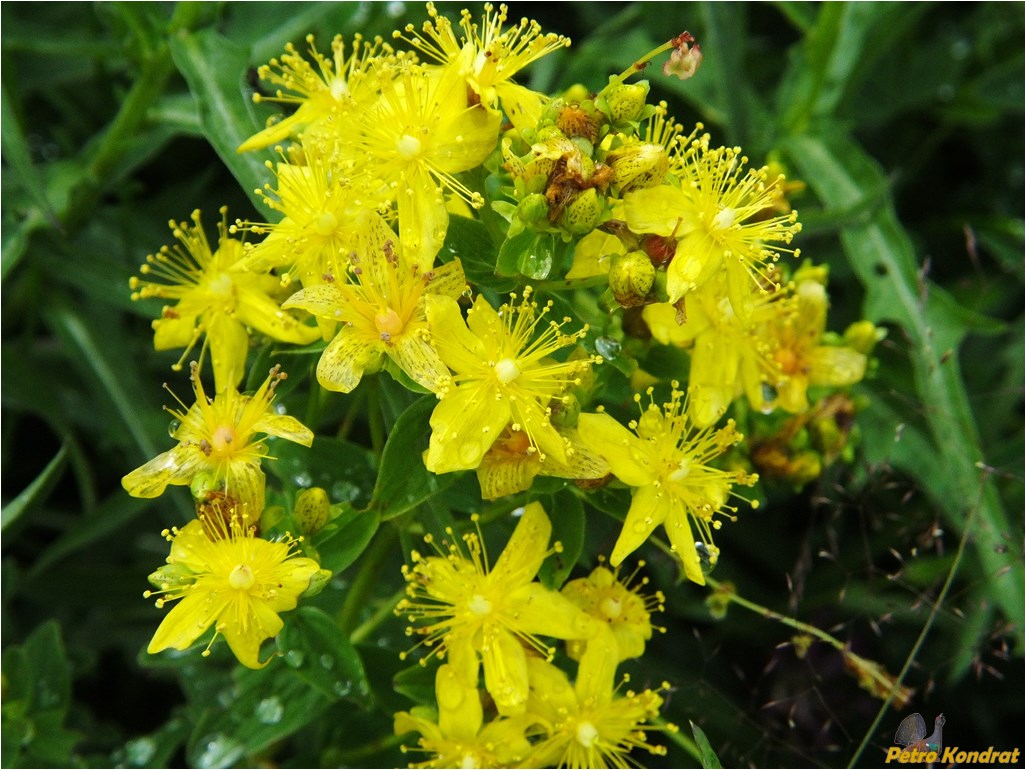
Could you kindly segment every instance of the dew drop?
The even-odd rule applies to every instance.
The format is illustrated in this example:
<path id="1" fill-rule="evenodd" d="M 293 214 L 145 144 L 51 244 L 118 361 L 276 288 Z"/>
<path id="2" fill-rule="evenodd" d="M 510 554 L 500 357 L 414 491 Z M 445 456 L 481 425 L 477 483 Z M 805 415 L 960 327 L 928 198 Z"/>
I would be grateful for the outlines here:
<path id="1" fill-rule="evenodd" d="M 181 421 L 176 419 L 169 421 L 168 427 L 168 431 L 169 435 L 173 438 L 181 426 Z"/>
<path id="2" fill-rule="evenodd" d="M 346 697 L 352 692 L 352 686 L 351 682 L 339 680 L 334 683 L 333 688 L 334 692 L 340 697 Z"/>
<path id="3" fill-rule="evenodd" d="M 243 756 L 245 748 L 242 744 L 224 735 L 219 734 L 210 737 L 205 741 L 200 741 L 199 745 L 205 747 L 195 760 L 197 768 L 217 768 L 228 767 L 235 764 L 237 760 Z"/>
<path id="4" fill-rule="evenodd" d="M 621 350 L 621 346 L 619 342 L 606 336 L 595 339 L 595 346 L 598 353 L 605 359 L 612 359 L 617 357 Z"/>
<path id="5" fill-rule="evenodd" d="M 284 707 L 280 699 L 276 696 L 271 696 L 260 701 L 255 710 L 255 714 L 258 720 L 263 724 L 276 724 L 281 721 L 284 713 Z"/>
<path id="6" fill-rule="evenodd" d="M 285 653 L 284 658 L 287 665 L 294 668 L 298 668 L 303 665 L 304 659 L 304 653 L 299 650 L 290 650 Z"/>
<path id="7" fill-rule="evenodd" d="M 303 488 L 309 488 L 312 484 L 312 476 L 306 472 L 301 472 L 293 477 L 293 483 L 297 486 Z"/>
<path id="8" fill-rule="evenodd" d="M 124 748 L 125 758 L 125 764 L 132 767 L 144 767 L 148 765 L 156 752 L 156 742 L 147 736 L 127 741 Z"/>
<path id="9" fill-rule="evenodd" d="M 320 664 L 323 668 L 327 670 L 331 670 L 335 665 L 335 661 L 334 657 L 326 653 L 320 656 L 319 660 Z"/>
<path id="10" fill-rule="evenodd" d="M 459 458 L 462 463 L 469 464 L 475 463 L 481 457 L 481 443 L 474 441 L 466 441 L 460 445 L 458 452 Z"/>

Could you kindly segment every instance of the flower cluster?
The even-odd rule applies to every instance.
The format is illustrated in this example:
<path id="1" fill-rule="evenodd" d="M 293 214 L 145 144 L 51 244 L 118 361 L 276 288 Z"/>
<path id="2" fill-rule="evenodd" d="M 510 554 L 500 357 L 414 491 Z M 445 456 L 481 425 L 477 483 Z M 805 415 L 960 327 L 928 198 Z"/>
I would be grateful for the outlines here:
<path id="1" fill-rule="evenodd" d="M 197 518 L 164 534 L 172 543 L 167 565 L 152 575 L 160 606 L 177 599 L 148 650 L 186 649 L 211 628 L 247 667 L 266 665 L 260 646 L 284 627 L 279 615 L 318 593 L 332 573 L 318 567 L 318 535 L 341 510 L 371 518 L 378 496 L 363 513 L 321 489 L 268 489 L 263 464 L 278 441 L 314 447 L 314 431 L 346 435 L 358 410 L 390 375 L 389 398 L 426 420 L 419 444 L 404 434 L 397 452 L 423 476 L 476 472 L 482 508 L 502 504 L 468 530 L 456 520 L 439 538 L 426 536 L 431 553 L 405 553 L 406 596 L 395 609 L 436 667 L 434 701 L 395 715 L 396 733 L 418 732 L 422 766 L 628 766 L 633 748 L 662 753 L 649 739 L 662 705 L 661 690 L 625 688 L 617 667 L 644 654 L 664 593 L 641 594 L 645 579 L 619 579 L 623 560 L 655 540 L 688 580 L 701 586 L 720 558 L 714 532 L 758 504 L 760 476 L 801 485 L 846 453 L 854 403 L 843 390 L 865 376 L 878 330 L 863 321 L 842 336 L 827 332 L 827 272 L 811 263 L 796 264 L 799 222 L 786 197 L 799 187 L 749 161 L 738 147 L 718 147 L 701 123 L 689 132 L 636 76 L 656 57 L 669 52 L 664 74 L 691 78 L 702 62 L 701 48 L 686 31 L 642 57 L 595 94 L 578 85 L 551 96 L 514 82 L 524 67 L 570 44 L 526 18 L 510 25 L 505 5 L 451 21 L 429 2 L 427 22 L 395 31 L 392 42 L 336 35 L 324 55 L 312 35 L 257 70 L 266 86 L 254 100 L 289 109 L 240 145 L 239 152 L 270 152 L 260 196 L 271 217 L 220 222 L 214 249 L 199 219 L 170 225 L 179 244 L 151 255 L 131 283 L 133 299 L 172 299 L 153 323 L 155 349 L 185 348 L 176 369 L 204 339 L 190 373 L 196 403 L 171 410 L 176 445 L 123 477 L 133 496 L 152 498 L 174 485 L 189 486 Z M 609 564 L 562 586 L 542 566 L 563 552 L 540 500 L 541 488 L 587 503 L 596 489 L 623 503 Z M 251 395 L 239 388 L 274 354 L 298 361 L 293 399 L 307 398 L 307 427 L 272 401 L 285 376 L 277 365 Z M 520 519 L 499 559 L 489 560 L 482 524 L 514 508 Z M 406 535 L 433 526 L 414 498 L 394 522 Z M 672 373 L 649 365 L 658 346 L 683 348 Z M 323 405 L 343 403 L 349 416 Z M 823 439 L 811 450 L 809 430 Z"/>

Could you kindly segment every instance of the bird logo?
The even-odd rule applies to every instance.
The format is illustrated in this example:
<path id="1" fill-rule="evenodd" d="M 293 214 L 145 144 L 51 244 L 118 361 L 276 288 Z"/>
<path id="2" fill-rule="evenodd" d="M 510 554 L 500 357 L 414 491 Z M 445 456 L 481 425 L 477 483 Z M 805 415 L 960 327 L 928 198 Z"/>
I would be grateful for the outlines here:
<path id="1" fill-rule="evenodd" d="M 906 747 L 909 751 L 940 752 L 942 745 L 942 731 L 946 721 L 943 714 L 939 714 L 934 721 L 934 732 L 927 737 L 926 730 L 926 724 L 922 716 L 918 713 L 914 713 L 903 720 L 900 724 L 894 739 L 895 743 Z"/>

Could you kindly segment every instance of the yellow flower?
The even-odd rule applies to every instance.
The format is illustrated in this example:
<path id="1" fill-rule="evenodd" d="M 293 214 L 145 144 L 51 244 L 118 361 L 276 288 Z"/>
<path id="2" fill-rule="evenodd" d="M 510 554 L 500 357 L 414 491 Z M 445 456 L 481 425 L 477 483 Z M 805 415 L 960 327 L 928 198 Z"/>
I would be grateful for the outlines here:
<path id="1" fill-rule="evenodd" d="M 461 13 L 460 26 L 462 33 L 458 39 L 450 21 L 438 13 L 434 3 L 429 2 L 426 8 L 432 20 L 424 23 L 420 32 L 410 23 L 405 29 L 406 36 L 397 31 L 392 35 L 410 43 L 421 53 L 447 65 L 454 66 L 480 100 L 489 110 L 497 111 L 500 104 L 516 128 L 535 127 L 539 121 L 546 97 L 512 82 L 512 77 L 523 68 L 546 55 L 570 44 L 569 39 L 552 33 L 542 34 L 540 25 L 535 21 L 524 18 L 515 25 L 503 30 L 508 10 L 503 3 L 496 14 L 492 3 L 486 3 L 480 26 L 474 21 L 471 12 L 465 9 Z"/>
<path id="2" fill-rule="evenodd" d="M 631 432 L 607 414 L 581 414 L 578 425 L 581 437 L 606 459 L 617 478 L 634 488 L 631 506 L 610 559 L 612 565 L 617 566 L 644 542 L 658 525 L 663 525 L 672 547 L 682 561 L 686 577 L 701 585 L 705 584 L 693 528 L 706 549 L 713 554 L 712 531 L 720 526 L 717 514 L 729 517 L 738 509 L 727 504 L 735 484 L 752 486 L 757 480 L 757 475 L 717 469 L 708 463 L 744 438 L 736 430 L 732 420 L 721 429 L 695 428 L 689 418 L 685 396 L 674 381 L 670 402 L 659 408 L 651 399 L 639 420 L 630 422 Z"/>
<path id="3" fill-rule="evenodd" d="M 776 388 L 778 405 L 787 412 L 800 413 L 808 409 L 807 391 L 810 386 L 827 386 L 838 387 L 852 384 L 862 379 L 866 368 L 867 356 L 846 346 L 830 346 L 821 344 L 825 328 L 828 303 L 825 286 L 816 280 L 799 280 L 791 304 L 793 312 L 776 316 L 760 328 L 760 333 L 774 340 L 778 343 L 773 355 L 780 367 L 782 377 Z"/>
<path id="4" fill-rule="evenodd" d="M 529 489 L 535 477 L 539 475 L 570 479 L 601 479 L 609 473 L 608 464 L 581 441 L 575 429 L 562 429 L 558 432 L 570 443 L 566 464 L 549 457 L 544 463 L 537 452 L 533 451 L 527 434 L 507 427 L 483 457 L 477 471 L 483 499 L 492 500 Z"/>
<path id="5" fill-rule="evenodd" d="M 750 313 L 751 286 L 772 284 L 773 277 L 767 267 L 783 253 L 792 252 L 786 246 L 800 230 L 796 212 L 765 218 L 764 214 L 779 198 L 783 178 L 769 179 L 767 169 L 744 169 L 747 161 L 739 148 L 710 148 L 708 134 L 695 139 L 693 134 L 678 145 L 685 148 L 671 157 L 671 173 L 680 177 L 680 187 L 669 184 L 633 191 L 625 196 L 626 219 L 632 231 L 675 239 L 675 253 L 667 269 L 667 290 L 671 304 L 694 291 L 722 270 L 727 274 L 727 292 L 735 313 L 745 319 Z"/>
<path id="6" fill-rule="evenodd" d="M 181 600 L 164 618 L 146 650 L 152 655 L 169 648 L 185 650 L 214 625 L 214 635 L 203 654 L 208 656 L 210 647 L 219 635 L 223 636 L 237 659 L 249 668 L 262 668 L 269 660 L 260 662 L 259 652 L 262 642 L 277 635 L 284 625 L 278 614 L 295 608 L 298 598 L 310 585 L 311 579 L 320 571 L 316 560 L 297 556 L 296 541 L 287 535 L 283 540 L 271 541 L 257 537 L 248 517 L 234 509 L 189 522 L 183 529 L 164 530 L 163 535 L 172 543 L 166 566 L 149 578 L 158 590 L 154 592 L 147 591 L 144 596 L 160 595 L 155 604 L 160 608 L 172 601 Z"/>
<path id="7" fill-rule="evenodd" d="M 676 732 L 676 726 L 669 724 L 664 727 L 650 724 L 658 716 L 663 701 L 658 692 L 647 689 L 641 692 L 627 690 L 622 696 L 618 695 L 619 686 L 613 686 L 618 658 L 617 645 L 609 629 L 604 627 L 591 639 L 580 661 L 576 683 L 571 686 L 565 673 L 544 660 L 533 658 L 528 661 L 530 684 L 529 712 L 539 716 L 549 733 L 536 744 L 535 751 L 522 766 L 533 767 L 599 768 L 640 766 L 629 754 L 634 749 L 644 749 L 654 755 L 666 755 L 665 747 L 649 743 L 647 733 L 655 730 Z"/>
<path id="8" fill-rule="evenodd" d="M 346 138 L 342 160 L 390 190 L 397 204 L 400 240 L 407 257 L 425 272 L 429 271 L 444 240 L 448 225 L 448 214 L 444 198 L 444 192 L 451 192 L 476 207 L 483 205 L 483 198 L 456 178 L 456 174 L 479 166 L 496 146 L 501 118 L 478 105 L 468 103 L 466 83 L 451 69 L 420 66 L 404 60 L 379 78 L 380 98 L 353 119 L 354 133 Z"/>
<path id="9" fill-rule="evenodd" d="M 123 477 L 122 484 L 131 496 L 150 499 L 161 495 L 168 485 L 188 485 L 198 479 L 207 488 L 216 487 L 250 511 L 263 511 L 265 478 L 260 466 L 267 449 L 262 434 L 311 446 L 313 433 L 293 417 L 278 413 L 270 407 L 277 384 L 287 376 L 275 366 L 254 396 L 242 396 L 232 387 L 221 390 L 212 400 L 206 396 L 196 364 L 191 365 L 191 379 L 196 401 L 188 410 L 180 401 L 183 410 L 167 409 L 180 422 L 172 435 L 180 443 Z"/>
<path id="10" fill-rule="evenodd" d="M 422 707 L 395 714 L 394 730 L 397 735 L 415 731 L 421 734 L 417 748 L 403 746 L 403 753 L 413 751 L 426 752 L 431 755 L 427 761 L 410 763 L 410 767 L 431 768 L 487 768 L 514 767 L 527 756 L 532 747 L 525 734 L 536 720 L 528 715 L 496 719 L 483 725 L 483 710 L 477 686 L 470 687 L 462 683 L 451 665 L 441 665 L 437 671 L 435 689 L 438 706 L 437 715 Z"/>
<path id="11" fill-rule="evenodd" d="M 205 332 L 209 346 L 217 388 L 236 386 L 245 372 L 245 362 L 248 350 L 248 326 L 279 341 L 306 345 L 316 338 L 317 332 L 281 310 L 271 294 L 278 289 L 278 281 L 270 275 L 253 272 L 242 263 L 243 247 L 241 242 L 227 236 L 226 209 L 222 207 L 217 250 L 213 250 L 202 227 L 199 210 L 192 213 L 193 224 L 171 222 L 170 226 L 180 245 L 162 248 L 157 254 L 148 256 L 140 271 L 144 278 L 134 277 L 129 281 L 133 300 L 157 297 L 178 301 L 174 306 L 165 306 L 161 318 L 153 321 L 155 350 L 185 347 L 185 351 L 174 369 L 180 371 L 182 362 Z"/>
<path id="12" fill-rule="evenodd" d="M 375 210 L 378 206 L 358 179 L 349 178 L 317 155 L 307 156 L 307 165 L 280 163 L 276 166 L 277 189 L 259 192 L 267 206 L 285 215 L 278 223 L 239 221 L 234 228 L 268 235 L 262 242 L 247 247 L 245 264 L 252 269 L 265 271 L 272 268 L 289 268 L 282 275 L 282 283 L 287 284 L 296 276 L 305 288 L 323 283 L 336 272 L 337 260 L 352 251 L 363 251 L 366 242 L 377 243 L 394 237 L 387 223 Z"/>
<path id="13" fill-rule="evenodd" d="M 744 393 L 753 409 L 767 412 L 773 409 L 774 388 L 782 380 L 781 363 L 774 357 L 779 343 L 762 330 L 762 325 L 790 313 L 787 289 L 764 293 L 748 290 L 752 295 L 750 316 L 747 321 L 734 312 L 734 305 L 725 295 L 725 278 L 721 274 L 688 297 L 685 305 L 686 317 L 672 305 L 661 303 L 646 306 L 642 314 L 655 339 L 661 343 L 690 347 L 691 363 L 689 383 L 691 419 L 699 427 L 710 426 L 720 419 L 734 399 Z"/>
<path id="14" fill-rule="evenodd" d="M 547 550 L 552 526 L 541 504 L 531 503 L 523 509 L 522 517 L 502 554 L 491 569 L 479 533 L 464 534 L 464 548 L 452 541 L 434 557 L 412 553 L 413 567 L 404 566 L 408 597 L 400 602 L 395 611 L 411 621 L 426 620 L 430 624 L 409 630 L 424 637 L 423 644 L 432 648 L 432 654 L 447 660 L 465 687 L 476 687 L 482 663 L 485 687 L 502 715 L 524 714 L 528 691 L 526 646 L 551 659 L 555 652 L 538 637 L 542 635 L 563 639 L 586 638 L 593 634 L 600 624 L 558 593 L 533 580 L 544 560 L 553 551 Z"/>
<path id="15" fill-rule="evenodd" d="M 572 450 L 567 439 L 550 423 L 551 401 L 562 396 L 569 387 L 579 383 L 581 375 L 597 357 L 557 362 L 549 357 L 559 349 L 576 344 L 586 333 L 587 327 L 570 335 L 561 332 L 561 324 L 551 320 L 537 336 L 536 331 L 551 307 L 551 302 L 539 312 L 527 287 L 520 305 L 507 304 L 497 312 L 479 295 L 465 323 L 455 300 L 435 294 L 427 297 L 427 316 L 435 345 L 443 361 L 455 372 L 452 388 L 439 394 L 441 400 L 431 416 L 432 435 L 425 457 L 426 467 L 435 474 L 477 468 L 483 457 L 507 426 L 527 434 L 531 451 L 539 451 L 543 461 L 550 456 L 563 464 Z"/>
<path id="16" fill-rule="evenodd" d="M 304 129 L 319 133 L 328 133 L 339 130 L 339 124 L 361 103 L 375 98 L 375 88 L 368 83 L 367 72 L 379 62 L 391 60 L 392 48 L 377 38 L 370 44 L 357 34 L 353 38 L 351 54 L 347 57 L 345 44 L 341 35 L 336 35 L 332 41 L 332 55 L 330 59 L 315 49 L 313 34 L 306 38 L 316 69 L 289 43 L 280 60 L 275 59 L 257 69 L 260 78 L 278 87 L 274 96 L 269 97 L 254 93 L 254 102 L 269 101 L 287 105 L 298 105 L 298 109 L 288 117 L 273 123 L 244 142 L 238 149 L 240 153 L 264 148 L 297 135 Z"/>
<path id="17" fill-rule="evenodd" d="M 649 581 L 645 577 L 633 586 L 629 585 L 646 562 L 641 561 L 631 575 L 620 581 L 619 566 L 611 570 L 602 565 L 595 568 L 588 577 L 570 581 L 561 589 L 561 593 L 586 612 L 609 625 L 616 641 L 620 661 L 641 656 L 644 652 L 646 642 L 652 635 L 651 612 L 662 611 L 665 598 L 660 590 L 653 594 L 642 594 L 641 590 Z M 588 641 L 567 641 L 567 651 L 571 658 L 579 661 Z"/>
<path id="18" fill-rule="evenodd" d="M 392 242 L 375 234 L 365 242 L 361 256 L 351 255 L 352 282 L 341 280 L 303 289 L 288 300 L 284 306 L 302 308 L 321 318 L 344 324 L 321 356 L 317 369 L 318 382 L 326 389 L 348 393 L 358 385 L 364 373 L 379 370 L 385 355 L 417 383 L 435 393 L 449 384 L 449 372 L 432 345 L 425 310 L 425 298 L 434 295 L 456 298 L 467 289 L 466 280 L 458 260 L 445 264 L 426 274 L 421 274 L 418 267 L 409 265 L 393 249 Z"/>

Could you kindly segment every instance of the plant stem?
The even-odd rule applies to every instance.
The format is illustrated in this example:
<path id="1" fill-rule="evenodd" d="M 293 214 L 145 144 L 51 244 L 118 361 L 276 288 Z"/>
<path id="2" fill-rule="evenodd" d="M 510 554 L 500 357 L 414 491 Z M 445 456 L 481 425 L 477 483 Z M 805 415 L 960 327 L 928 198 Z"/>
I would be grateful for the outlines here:
<path id="1" fill-rule="evenodd" d="M 360 613 L 369 603 L 369 598 L 377 587 L 379 578 L 393 547 L 398 539 L 398 530 L 393 524 L 385 522 L 380 528 L 362 557 L 360 569 L 348 592 L 345 602 L 340 612 L 338 622 L 341 629 L 348 634 L 353 633 Z"/>

